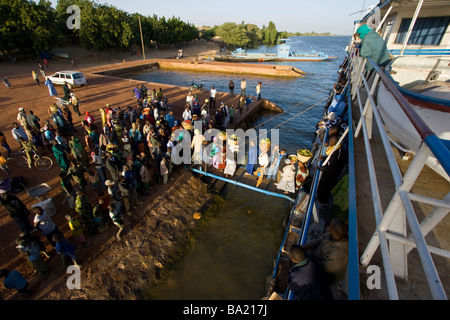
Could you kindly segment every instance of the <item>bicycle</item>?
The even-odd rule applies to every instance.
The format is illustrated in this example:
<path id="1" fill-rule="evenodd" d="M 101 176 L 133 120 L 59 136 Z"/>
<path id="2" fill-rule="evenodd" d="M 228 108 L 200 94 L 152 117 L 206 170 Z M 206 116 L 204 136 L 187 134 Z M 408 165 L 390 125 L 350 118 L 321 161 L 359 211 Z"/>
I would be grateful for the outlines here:
<path id="1" fill-rule="evenodd" d="M 60 108 L 64 108 L 64 107 L 69 105 L 72 104 L 68 101 L 64 100 L 61 98 L 55 97 L 56 101 L 56 105 Z"/>
<path id="2" fill-rule="evenodd" d="M 197 85 L 197 84 L 193 82 L 189 87 L 189 92 L 194 92 L 192 91 L 198 90 L 202 93 L 206 91 L 205 90 L 203 87 L 203 84 Z"/>
<path id="3" fill-rule="evenodd" d="M 52 159 L 46 156 L 41 156 L 34 151 L 33 152 L 34 166 L 40 170 L 44 171 L 48 170 L 52 167 L 53 163 Z M 29 167 L 27 156 L 23 150 L 19 150 L 16 154 L 17 157 L 16 160 L 19 166 L 26 168 Z"/>
<path id="4" fill-rule="evenodd" d="M 130 91 L 132 94 L 131 93 L 131 97 L 133 100 L 137 100 L 137 98 L 134 90 L 130 90 Z"/>

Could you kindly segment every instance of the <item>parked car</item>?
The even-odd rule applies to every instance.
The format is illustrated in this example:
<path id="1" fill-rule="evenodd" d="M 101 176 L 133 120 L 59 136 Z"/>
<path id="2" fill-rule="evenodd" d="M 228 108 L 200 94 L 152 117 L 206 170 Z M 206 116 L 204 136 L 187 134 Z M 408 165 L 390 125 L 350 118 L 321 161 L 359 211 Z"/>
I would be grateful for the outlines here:
<path id="1" fill-rule="evenodd" d="M 75 86 L 82 86 L 86 84 L 87 83 L 86 78 L 83 73 L 82 73 L 78 71 L 59 71 L 49 77 L 54 84 L 57 85 L 63 85 L 65 81 L 66 82 L 68 83 L 70 89 L 71 88 Z"/>

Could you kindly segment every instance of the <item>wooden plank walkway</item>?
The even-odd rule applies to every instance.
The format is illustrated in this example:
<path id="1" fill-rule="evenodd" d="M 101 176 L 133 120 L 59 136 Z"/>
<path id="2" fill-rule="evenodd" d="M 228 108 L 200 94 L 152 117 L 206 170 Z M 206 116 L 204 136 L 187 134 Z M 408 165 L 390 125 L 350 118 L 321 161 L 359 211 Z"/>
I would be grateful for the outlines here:
<path id="1" fill-rule="evenodd" d="M 254 187 L 256 187 L 258 176 L 254 175 L 246 175 L 246 167 L 239 166 L 236 170 L 234 175 L 226 177 L 222 170 L 219 170 L 210 165 L 207 168 L 207 172 L 211 174 L 244 184 Z M 257 187 L 262 190 L 276 193 L 283 194 L 282 190 L 277 189 L 277 186 L 273 183 L 276 181 L 270 181 L 264 177 L 262 183 Z M 216 193 L 220 193 L 225 186 L 227 182 L 222 180 L 211 178 L 213 177 L 205 177 L 209 178 L 210 190 L 211 191 Z M 295 194 L 286 194 L 291 197 Z M 204 165 L 201 170 L 205 170 Z"/>

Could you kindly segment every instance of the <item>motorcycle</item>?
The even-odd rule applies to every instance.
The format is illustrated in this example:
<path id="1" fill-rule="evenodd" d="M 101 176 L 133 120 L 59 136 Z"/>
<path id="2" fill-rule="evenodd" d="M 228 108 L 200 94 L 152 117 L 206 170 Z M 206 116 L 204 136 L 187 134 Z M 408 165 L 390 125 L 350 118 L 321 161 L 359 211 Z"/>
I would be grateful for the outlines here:
<path id="1" fill-rule="evenodd" d="M 192 92 L 198 90 L 202 93 L 205 92 L 205 88 L 204 90 L 202 83 L 201 85 L 197 85 L 196 83 L 192 82 L 192 83 L 189 87 L 189 92 Z"/>
<path id="2" fill-rule="evenodd" d="M 2 79 L 6 87 L 11 88 L 11 85 L 8 80 L 7 77 L 6 77 L 2 78 Z"/>

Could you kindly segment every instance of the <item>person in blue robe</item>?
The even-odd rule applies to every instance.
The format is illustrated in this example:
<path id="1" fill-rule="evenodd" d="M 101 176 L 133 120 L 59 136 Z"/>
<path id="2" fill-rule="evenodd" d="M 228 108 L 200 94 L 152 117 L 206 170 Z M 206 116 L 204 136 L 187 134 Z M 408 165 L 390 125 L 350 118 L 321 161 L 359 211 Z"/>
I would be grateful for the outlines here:
<path id="1" fill-rule="evenodd" d="M 57 96 L 58 94 L 54 86 L 52 80 L 51 82 L 50 78 L 47 78 L 45 82 L 45 84 L 48 88 L 50 97 L 51 96 Z"/>
<path id="2" fill-rule="evenodd" d="M 250 140 L 250 148 L 248 154 L 248 160 L 246 168 L 246 174 L 254 175 L 253 174 L 254 165 L 258 163 L 258 156 L 259 152 L 258 147 L 256 144 L 256 141 L 252 140 Z"/>

